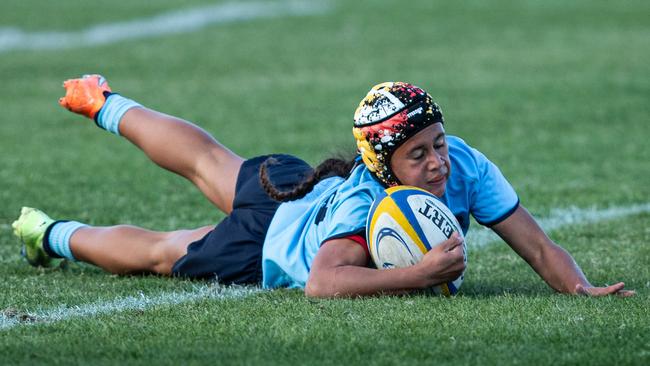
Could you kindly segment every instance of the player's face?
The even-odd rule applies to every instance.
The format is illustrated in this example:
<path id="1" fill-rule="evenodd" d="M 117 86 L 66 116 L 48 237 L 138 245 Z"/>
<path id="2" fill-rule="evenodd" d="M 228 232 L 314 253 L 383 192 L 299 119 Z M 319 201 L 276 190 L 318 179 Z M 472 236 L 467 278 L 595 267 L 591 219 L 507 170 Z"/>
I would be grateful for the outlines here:
<path id="1" fill-rule="evenodd" d="M 402 184 L 414 186 L 424 189 L 439 197 L 444 194 L 447 182 L 451 169 L 449 161 L 449 154 L 444 129 L 442 123 L 435 123 L 419 132 L 395 150 L 390 161 L 392 171 Z"/>

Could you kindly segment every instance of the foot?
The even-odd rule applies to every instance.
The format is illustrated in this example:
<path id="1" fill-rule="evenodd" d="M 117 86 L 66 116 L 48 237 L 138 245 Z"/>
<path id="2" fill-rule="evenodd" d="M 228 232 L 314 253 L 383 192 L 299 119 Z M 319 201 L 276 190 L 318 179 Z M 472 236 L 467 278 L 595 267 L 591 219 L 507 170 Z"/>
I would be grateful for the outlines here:
<path id="1" fill-rule="evenodd" d="M 66 91 L 66 95 L 59 99 L 59 104 L 63 107 L 71 111 L 85 116 L 94 119 L 106 100 L 106 94 L 112 92 L 105 78 L 100 75 L 85 75 L 81 78 L 67 80 L 62 84 Z"/>
<path id="2" fill-rule="evenodd" d="M 51 265 L 53 259 L 43 250 L 43 240 L 46 229 L 55 221 L 41 211 L 37 209 L 27 207 L 23 207 L 19 218 L 13 222 L 12 226 L 14 230 L 14 234 L 23 242 L 23 245 L 21 253 L 32 266 L 38 266 L 47 267 Z"/>

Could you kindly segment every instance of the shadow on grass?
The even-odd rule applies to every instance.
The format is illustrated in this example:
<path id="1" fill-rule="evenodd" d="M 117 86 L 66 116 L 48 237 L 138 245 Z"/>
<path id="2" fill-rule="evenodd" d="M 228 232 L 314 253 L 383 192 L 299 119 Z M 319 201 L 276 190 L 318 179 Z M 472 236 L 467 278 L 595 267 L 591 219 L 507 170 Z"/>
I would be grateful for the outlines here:
<path id="1" fill-rule="evenodd" d="M 543 281 L 535 282 L 522 281 L 518 282 L 511 281 L 499 282 L 474 281 L 470 284 L 464 285 L 460 288 L 459 296 L 474 298 L 486 298 L 508 296 L 547 297 L 547 296 L 564 295 L 557 292 L 548 286 Z M 647 296 L 647 287 L 640 283 L 626 282 L 626 289 L 636 290 L 636 296 Z"/>
<path id="2" fill-rule="evenodd" d="M 479 298 L 498 297 L 506 295 L 542 296 L 547 296 L 557 293 L 540 280 L 536 282 L 524 281 L 510 281 L 498 282 L 475 280 L 471 282 L 463 285 L 460 290 L 459 295 L 466 297 Z"/>

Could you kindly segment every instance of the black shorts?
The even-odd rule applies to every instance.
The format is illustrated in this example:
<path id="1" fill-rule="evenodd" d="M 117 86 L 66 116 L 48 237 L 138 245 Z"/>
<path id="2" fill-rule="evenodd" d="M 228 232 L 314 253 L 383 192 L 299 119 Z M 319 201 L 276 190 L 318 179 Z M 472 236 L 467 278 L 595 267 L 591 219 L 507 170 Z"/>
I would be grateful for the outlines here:
<path id="1" fill-rule="evenodd" d="M 259 167 L 268 157 L 274 157 L 279 163 L 267 165 L 271 180 L 279 190 L 290 190 L 312 172 L 312 168 L 304 161 L 289 155 L 269 155 L 249 159 L 242 164 L 237 180 L 232 212 L 203 238 L 190 244 L 186 255 L 179 259 L 172 268 L 172 275 L 189 278 L 216 279 L 223 284 L 256 284 L 261 282 L 262 276 L 261 260 L 263 243 L 270 223 L 280 203 L 270 198 L 261 185 L 259 178 Z"/>

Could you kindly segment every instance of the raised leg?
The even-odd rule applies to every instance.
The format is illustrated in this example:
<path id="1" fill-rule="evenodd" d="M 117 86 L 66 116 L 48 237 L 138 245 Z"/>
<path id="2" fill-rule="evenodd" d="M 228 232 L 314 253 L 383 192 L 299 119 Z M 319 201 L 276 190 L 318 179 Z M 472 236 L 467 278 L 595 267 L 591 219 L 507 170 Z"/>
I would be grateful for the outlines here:
<path id="1" fill-rule="evenodd" d="M 221 210 L 227 214 L 231 213 L 237 177 L 244 159 L 234 153 L 216 141 L 211 135 L 192 123 L 145 108 L 133 108 L 126 112 L 121 121 L 119 128 L 122 135 L 141 149 L 153 162 L 162 167 L 186 178 L 196 185 L 207 198 Z"/>
<path id="2" fill-rule="evenodd" d="M 103 128 L 125 137 L 137 146 L 158 165 L 182 176 L 193 182 L 210 201 L 227 214 L 231 212 L 237 178 L 240 167 L 244 160 L 219 143 L 205 131 L 189 122 L 145 108 L 134 102 L 117 94 L 113 94 L 105 79 L 99 75 L 85 75 L 84 77 L 65 81 L 66 95 L 59 100 L 59 104 L 71 111 L 93 119 Z"/>
<path id="3" fill-rule="evenodd" d="M 75 258 L 79 260 L 93 264 L 109 272 L 117 274 L 150 273 L 165 275 L 170 275 L 175 262 L 186 254 L 188 245 L 201 238 L 211 230 L 214 226 L 208 226 L 192 230 L 181 230 L 169 232 L 157 232 L 126 225 L 108 227 L 86 227 L 76 230 L 70 239 L 70 247 Z"/>

